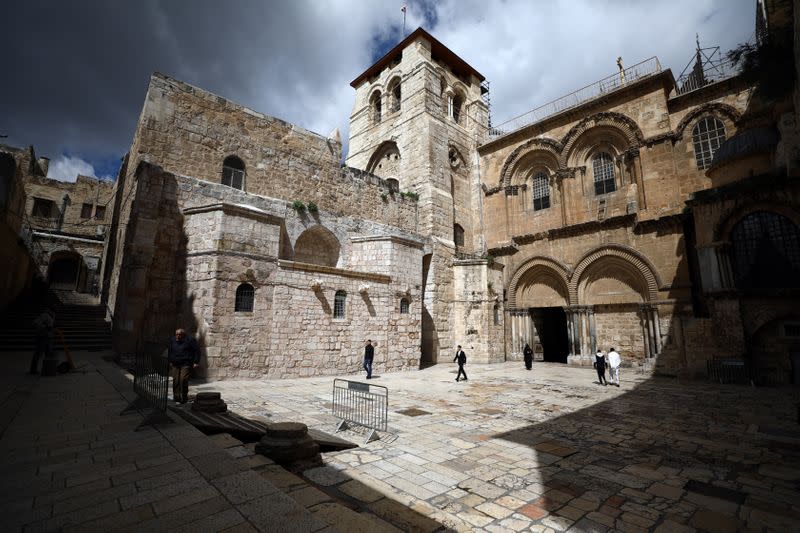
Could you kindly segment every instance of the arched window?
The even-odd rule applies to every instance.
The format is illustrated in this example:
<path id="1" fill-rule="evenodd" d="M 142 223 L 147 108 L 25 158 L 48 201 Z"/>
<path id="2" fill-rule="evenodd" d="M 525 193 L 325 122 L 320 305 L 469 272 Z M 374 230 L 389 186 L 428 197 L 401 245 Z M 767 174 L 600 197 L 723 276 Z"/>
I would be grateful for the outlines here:
<path id="1" fill-rule="evenodd" d="M 236 189 L 243 190 L 244 186 L 245 167 L 243 162 L 237 156 L 229 156 L 223 161 L 222 178 L 221 183 Z"/>
<path id="2" fill-rule="evenodd" d="M 388 90 L 390 97 L 389 112 L 395 112 L 400 110 L 401 106 L 401 86 L 399 78 L 395 78 L 390 84 Z"/>
<path id="3" fill-rule="evenodd" d="M 754 288 L 800 288 L 800 231 L 797 225 L 785 216 L 771 212 L 760 211 L 749 214 L 736 224 L 731 232 L 732 252 L 732 265 L 737 288 L 743 289 Z"/>
<path id="4" fill-rule="evenodd" d="M 705 169 L 709 167 L 712 161 L 714 153 L 726 139 L 726 134 L 724 124 L 716 118 L 708 116 L 701 119 L 695 126 L 692 133 L 697 169 Z"/>
<path id="5" fill-rule="evenodd" d="M 615 184 L 614 163 L 612 157 L 606 152 L 600 152 L 593 157 L 592 165 L 595 190 L 595 195 L 601 195 L 615 191 Z"/>
<path id="6" fill-rule="evenodd" d="M 463 227 L 458 224 L 454 224 L 454 242 L 456 246 L 463 246 L 465 241 L 464 235 L 464 231 Z"/>
<path id="7" fill-rule="evenodd" d="M 406 298 L 402 298 L 400 301 L 400 313 L 403 314 L 409 314 L 409 300 Z"/>
<path id="8" fill-rule="evenodd" d="M 463 96 L 459 92 L 451 97 L 450 106 L 450 115 L 456 123 L 461 123 L 462 109 L 464 100 Z"/>
<path id="9" fill-rule="evenodd" d="M 335 294 L 334 302 L 333 319 L 340 319 L 345 318 L 346 292 L 342 290 L 338 290 Z"/>
<path id="10" fill-rule="evenodd" d="M 534 211 L 545 209 L 550 207 L 550 202 L 548 176 L 545 172 L 542 171 L 535 174 L 533 178 L 533 182 L 532 186 L 533 190 L 533 207 Z"/>
<path id="11" fill-rule="evenodd" d="M 253 286 L 247 283 L 243 283 L 237 287 L 235 299 L 235 312 L 252 312 L 254 304 L 254 290 Z"/>
<path id="12" fill-rule="evenodd" d="M 382 115 L 381 106 L 381 95 L 380 91 L 374 91 L 370 99 L 370 107 L 372 120 L 374 124 L 380 123 Z"/>
<path id="13" fill-rule="evenodd" d="M 495 304 L 493 308 L 493 319 L 494 325 L 500 325 L 499 309 L 499 305 Z"/>

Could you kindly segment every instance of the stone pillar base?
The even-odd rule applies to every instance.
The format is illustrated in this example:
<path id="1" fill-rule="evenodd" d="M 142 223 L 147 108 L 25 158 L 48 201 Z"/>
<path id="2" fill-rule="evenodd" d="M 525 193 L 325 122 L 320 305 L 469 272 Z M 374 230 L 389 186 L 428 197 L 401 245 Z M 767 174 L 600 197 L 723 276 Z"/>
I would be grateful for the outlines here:
<path id="1" fill-rule="evenodd" d="M 567 358 L 567 364 L 571 366 L 592 366 L 593 356 L 575 355 L 569 355 Z"/>

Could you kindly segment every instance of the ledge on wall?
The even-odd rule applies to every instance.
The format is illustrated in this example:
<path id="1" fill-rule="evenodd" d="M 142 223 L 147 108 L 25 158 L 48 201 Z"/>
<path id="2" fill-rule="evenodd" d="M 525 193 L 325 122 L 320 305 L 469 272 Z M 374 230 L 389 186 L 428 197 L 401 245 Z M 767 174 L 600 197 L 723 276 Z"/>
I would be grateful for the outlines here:
<path id="1" fill-rule="evenodd" d="M 379 283 L 388 284 L 391 282 L 391 277 L 386 275 L 350 270 L 308 263 L 280 259 L 278 262 L 280 268 L 292 270 L 301 270 L 301 271 L 322 273 L 372 281 Z"/>

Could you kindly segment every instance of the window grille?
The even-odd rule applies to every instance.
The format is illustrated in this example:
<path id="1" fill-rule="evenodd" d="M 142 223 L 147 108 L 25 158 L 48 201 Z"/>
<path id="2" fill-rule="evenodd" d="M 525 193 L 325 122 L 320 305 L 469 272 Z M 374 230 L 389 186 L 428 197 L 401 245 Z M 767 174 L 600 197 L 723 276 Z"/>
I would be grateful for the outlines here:
<path id="1" fill-rule="evenodd" d="M 86 219 L 91 218 L 92 211 L 93 205 L 90 203 L 83 203 L 82 206 L 81 213 L 81 217 L 82 219 Z"/>
<path id="2" fill-rule="evenodd" d="M 333 318 L 338 319 L 346 318 L 345 317 L 346 292 L 342 290 L 338 290 L 335 294 L 334 303 L 334 309 Z"/>
<path id="3" fill-rule="evenodd" d="M 104 220 L 106 211 L 106 207 L 104 206 L 97 205 L 95 208 L 95 219 L 98 220 Z"/>
<path id="4" fill-rule="evenodd" d="M 800 230 L 790 219 L 776 213 L 760 211 L 750 214 L 737 223 L 731 232 L 732 252 L 732 262 L 736 287 L 741 288 L 789 288 L 800 287 Z"/>
<path id="5" fill-rule="evenodd" d="M 456 246 L 463 246 L 465 241 L 464 235 L 464 231 L 463 227 L 458 224 L 454 224 L 454 242 Z"/>
<path id="6" fill-rule="evenodd" d="M 593 161 L 593 171 L 595 191 L 595 195 L 601 195 L 615 191 L 615 184 L 614 163 L 612 157 L 606 152 L 601 152 L 594 156 Z"/>
<path id="7" fill-rule="evenodd" d="M 538 172 L 533 178 L 533 205 L 534 211 L 545 209 L 550 207 L 550 202 L 548 176 L 545 172 Z"/>
<path id="8" fill-rule="evenodd" d="M 239 285 L 236 291 L 235 302 L 235 312 L 252 312 L 254 304 L 254 289 L 252 285 L 246 283 Z"/>
<path id="9" fill-rule="evenodd" d="M 245 171 L 243 162 L 238 157 L 230 156 L 224 160 L 223 164 L 222 179 L 222 184 L 236 189 L 243 190 Z"/>
<path id="10" fill-rule="evenodd" d="M 697 168 L 700 169 L 705 169 L 710 166 L 715 152 L 726 139 L 726 134 L 724 124 L 719 120 L 713 117 L 705 117 L 698 122 L 693 130 L 693 139 Z"/>
<path id="11" fill-rule="evenodd" d="M 400 301 L 400 313 L 403 314 L 408 314 L 409 312 L 409 300 L 403 297 Z"/>

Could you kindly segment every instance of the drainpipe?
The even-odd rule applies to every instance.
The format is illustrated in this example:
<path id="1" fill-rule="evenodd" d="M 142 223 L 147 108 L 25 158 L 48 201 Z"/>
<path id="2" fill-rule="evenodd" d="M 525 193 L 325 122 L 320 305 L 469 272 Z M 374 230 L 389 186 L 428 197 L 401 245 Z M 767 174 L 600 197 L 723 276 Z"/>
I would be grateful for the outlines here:
<path id="1" fill-rule="evenodd" d="M 68 194 L 65 193 L 62 200 L 61 212 L 58 221 L 58 225 L 57 230 L 61 232 L 64 221 L 67 206 L 70 202 L 70 198 Z"/>

